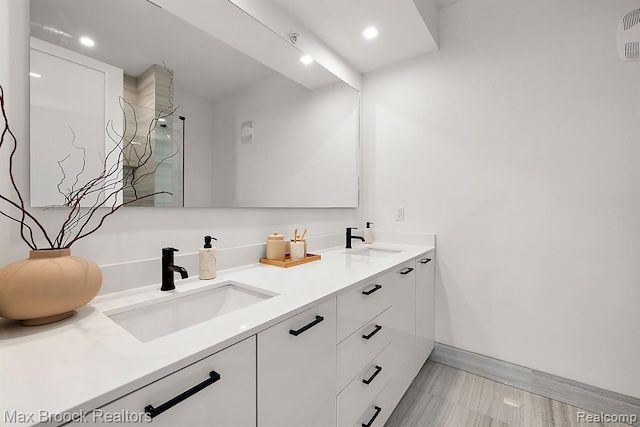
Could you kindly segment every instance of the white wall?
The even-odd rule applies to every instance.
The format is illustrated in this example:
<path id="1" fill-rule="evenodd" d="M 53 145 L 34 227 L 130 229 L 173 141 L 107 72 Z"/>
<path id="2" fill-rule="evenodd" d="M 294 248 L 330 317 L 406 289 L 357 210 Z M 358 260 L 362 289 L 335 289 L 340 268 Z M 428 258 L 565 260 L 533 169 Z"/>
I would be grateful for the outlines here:
<path id="1" fill-rule="evenodd" d="M 640 62 L 626 63 L 617 58 L 616 27 L 618 18 L 640 6 L 637 0 L 541 0 L 537 1 L 469 0 L 450 5 L 439 13 L 441 51 L 365 76 L 364 101 L 366 215 L 379 229 L 433 231 L 438 237 L 436 341 L 640 398 L 640 320 L 637 313 L 640 298 Z M 405 222 L 394 222 L 394 209 L 398 205 L 406 205 Z"/>
<path id="2" fill-rule="evenodd" d="M 159 257 L 162 246 L 174 246 L 185 252 L 191 252 L 200 247 L 204 234 L 211 234 L 219 238 L 218 247 L 225 247 L 264 242 L 267 234 L 276 230 L 290 230 L 294 227 L 307 227 L 311 236 L 340 232 L 357 221 L 358 209 L 163 209 L 125 208 L 107 220 L 100 232 L 73 246 L 73 253 L 91 258 L 101 265 L 148 258 Z M 9 119 L 20 144 L 15 170 L 16 179 L 28 201 L 28 118 L 29 108 L 28 85 L 28 41 L 29 29 L 28 2 L 20 2 L 13 0 L 0 0 L 0 83 L 5 89 Z M 28 247 L 20 240 L 16 224 L 0 217 L 0 235 L 2 242 L 0 253 L 0 265 L 27 257 Z M 47 224 L 61 218 L 62 212 L 34 210 Z M 4 194 L 11 190 L 5 174 L 0 181 L 0 191 Z M 0 158 L 3 162 L 0 171 L 5 171 L 6 152 L 4 146 L 0 152 Z"/>

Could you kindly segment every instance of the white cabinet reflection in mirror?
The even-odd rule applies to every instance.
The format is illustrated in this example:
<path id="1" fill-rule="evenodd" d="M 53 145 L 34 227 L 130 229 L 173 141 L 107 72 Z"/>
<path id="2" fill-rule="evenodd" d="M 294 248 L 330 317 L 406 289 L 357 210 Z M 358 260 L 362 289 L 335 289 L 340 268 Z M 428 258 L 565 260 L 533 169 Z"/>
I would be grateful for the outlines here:
<path id="1" fill-rule="evenodd" d="M 67 206 L 79 201 L 83 207 L 97 206 L 112 207 L 123 203 L 134 206 L 182 206 L 182 139 L 184 122 L 173 113 L 172 71 L 165 67 L 153 65 L 136 78 L 126 74 L 119 68 L 33 37 L 30 42 L 31 100 L 31 206 Z"/>
<path id="2" fill-rule="evenodd" d="M 62 205 L 65 201 L 64 196 L 58 190 L 57 185 L 65 188 L 73 184 L 76 175 L 82 171 L 84 177 L 97 177 L 103 168 L 102 158 L 114 145 L 105 132 L 105 123 L 111 119 L 114 132 L 122 133 L 122 116 L 118 103 L 123 91 L 123 74 L 121 69 L 32 37 L 30 50 L 31 100 L 31 128 L 30 132 L 31 150 L 31 206 Z M 82 206 L 92 206 L 103 197 L 102 193 L 89 194 Z"/>
<path id="3" fill-rule="evenodd" d="M 172 188 L 160 188 L 174 193 L 174 200 L 166 205 L 194 207 L 358 207 L 359 93 L 315 62 L 305 65 L 300 62 L 301 52 L 229 1 L 206 2 L 194 0 L 158 1 L 160 7 L 144 0 L 93 0 L 89 9 L 82 0 L 31 0 L 31 36 L 123 70 L 125 90 L 129 78 L 139 78 L 147 69 L 164 64 L 174 72 L 170 90 L 178 116 L 184 116 L 184 171 L 181 160 L 173 163 L 173 172 L 181 174 L 170 179 L 167 171 L 158 179 L 171 182 Z M 32 172 L 36 173 L 43 162 L 53 163 L 51 170 L 57 171 L 56 157 L 44 157 L 45 151 L 35 147 L 31 153 Z M 43 125 L 40 115 L 32 115 L 32 128 L 54 130 Z M 82 45 L 78 40 L 87 34 L 96 42 L 92 48 Z M 60 120 L 56 133 L 67 137 L 69 125 Z M 51 190 L 34 183 L 33 193 L 51 194 Z M 113 95 L 107 95 L 108 99 L 92 101 L 97 105 L 109 105 Z M 88 78 L 79 77 L 72 80 L 88 84 Z M 99 92 L 100 88 L 92 87 L 83 93 Z M 99 137 L 104 135 L 104 123 Z"/>

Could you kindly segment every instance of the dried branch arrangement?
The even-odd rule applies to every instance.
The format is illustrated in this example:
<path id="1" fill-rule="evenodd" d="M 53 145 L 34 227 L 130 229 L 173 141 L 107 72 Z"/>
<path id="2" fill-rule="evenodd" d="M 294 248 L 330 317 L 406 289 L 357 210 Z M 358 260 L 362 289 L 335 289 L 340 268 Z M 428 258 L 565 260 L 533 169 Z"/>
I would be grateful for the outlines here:
<path id="1" fill-rule="evenodd" d="M 140 200 L 162 194 L 172 194 L 167 191 L 158 191 L 148 194 L 141 194 L 137 188 L 140 183 L 154 174 L 160 165 L 178 153 L 177 145 L 171 154 L 158 160 L 154 155 L 154 131 L 159 120 L 174 115 L 175 109 L 161 111 L 150 122 L 147 128 L 144 146 L 134 142 L 138 134 L 138 122 L 134 107 L 120 96 L 119 102 L 122 113 L 126 115 L 125 109 L 133 111 L 133 129 L 127 130 L 127 120 L 123 120 L 123 133 L 118 133 L 111 122 L 106 123 L 106 132 L 113 145 L 100 160 L 102 169 L 95 177 L 85 178 L 86 151 L 82 146 L 76 145 L 75 136 L 72 141 L 73 147 L 83 156 L 81 169 L 73 172 L 65 170 L 65 162 L 73 154 L 69 154 L 58 162 L 61 172 L 61 179 L 57 186 L 58 191 L 63 197 L 64 203 L 52 207 L 64 208 L 69 211 L 55 233 L 46 230 L 41 221 L 28 209 L 16 183 L 14 175 L 14 163 L 18 145 L 17 139 L 10 126 L 5 106 L 4 88 L 0 84 L 0 107 L 2 115 L 3 125 L 0 137 L 0 153 L 8 149 L 8 173 L 13 195 L 0 194 L 0 214 L 19 224 L 21 237 L 31 249 L 56 249 L 69 248 L 74 243 L 90 235 L 100 228 L 106 219 L 124 206 Z M 123 194 L 126 189 L 134 194 L 132 199 L 124 201 Z M 73 181 L 69 188 L 63 189 L 63 184 L 70 176 Z M 46 241 L 46 246 L 39 248 L 37 240 Z M 91 206 L 82 206 L 87 200 L 91 200 Z M 125 161 L 129 167 L 124 169 Z"/>

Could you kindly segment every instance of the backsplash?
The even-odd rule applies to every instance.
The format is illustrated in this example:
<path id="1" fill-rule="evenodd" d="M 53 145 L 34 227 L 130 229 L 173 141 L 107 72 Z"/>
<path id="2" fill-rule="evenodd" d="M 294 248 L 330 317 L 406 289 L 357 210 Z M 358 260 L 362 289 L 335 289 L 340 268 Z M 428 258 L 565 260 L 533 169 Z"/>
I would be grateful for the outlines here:
<path id="1" fill-rule="evenodd" d="M 103 273 L 103 283 L 99 295 L 104 295 L 133 289 L 161 282 L 161 257 L 112 264 L 100 265 Z M 258 243 L 251 245 L 247 245 L 229 248 L 217 248 L 217 271 L 229 269 L 258 262 L 260 257 L 265 257 L 266 243 Z M 375 230 L 374 243 L 379 242 L 435 246 L 435 234 L 394 232 Z M 345 245 L 345 233 L 335 233 L 307 238 L 308 251 L 313 252 Z M 198 275 L 198 251 L 186 253 L 176 252 L 175 257 L 175 264 L 186 268 L 190 277 Z"/>
<path id="2" fill-rule="evenodd" d="M 160 257 L 113 264 L 100 265 L 103 273 L 103 283 L 99 295 L 103 295 L 128 290 L 161 282 L 161 257 Z M 218 271 L 237 267 L 258 262 L 260 257 L 265 257 L 266 243 L 257 243 L 257 244 L 226 248 L 217 248 L 217 267 Z M 308 251 L 312 252 L 344 245 L 344 233 L 336 233 L 307 238 Z M 190 277 L 198 275 L 198 251 L 186 253 L 176 252 L 175 257 L 175 264 L 186 268 Z"/>

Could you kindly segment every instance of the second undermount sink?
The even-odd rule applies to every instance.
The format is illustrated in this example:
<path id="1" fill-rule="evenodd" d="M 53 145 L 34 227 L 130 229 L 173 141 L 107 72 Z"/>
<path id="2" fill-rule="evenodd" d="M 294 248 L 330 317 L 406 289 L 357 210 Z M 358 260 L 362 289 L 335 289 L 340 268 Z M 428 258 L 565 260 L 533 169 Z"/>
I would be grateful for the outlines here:
<path id="1" fill-rule="evenodd" d="M 172 295 L 168 297 L 141 307 L 133 307 L 129 309 L 120 309 L 107 315 L 124 329 L 143 342 L 148 342 L 161 337 L 260 302 L 270 298 L 275 295 L 257 291 L 248 286 L 235 282 L 228 282 L 184 295 Z"/>
<path id="2" fill-rule="evenodd" d="M 385 257 L 396 254 L 402 251 L 401 250 L 378 248 L 366 247 L 364 248 L 358 248 L 347 252 L 348 254 L 355 255 L 373 257 Z"/>

